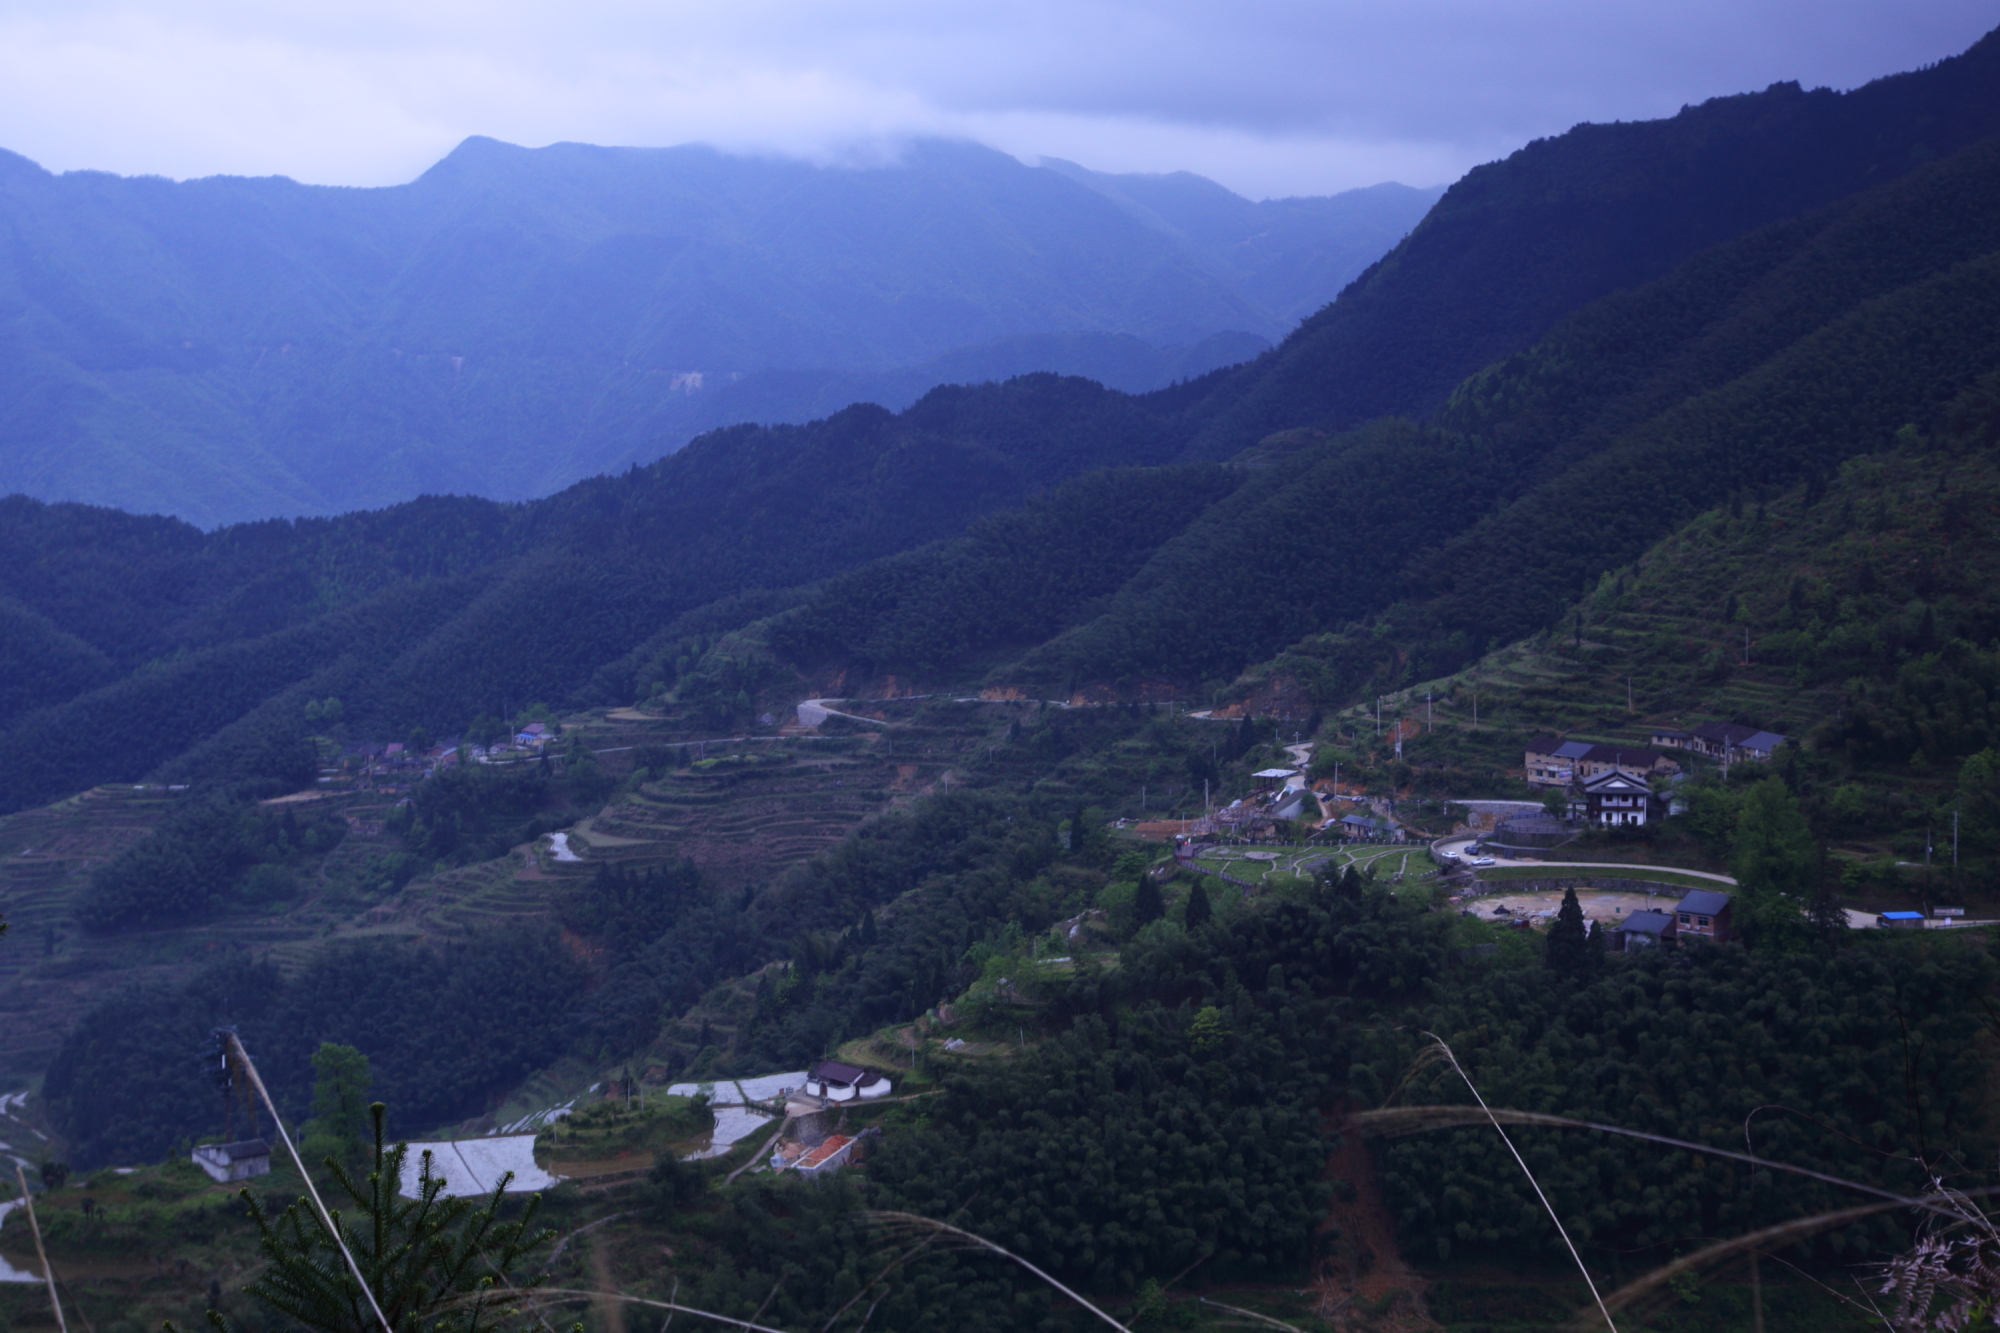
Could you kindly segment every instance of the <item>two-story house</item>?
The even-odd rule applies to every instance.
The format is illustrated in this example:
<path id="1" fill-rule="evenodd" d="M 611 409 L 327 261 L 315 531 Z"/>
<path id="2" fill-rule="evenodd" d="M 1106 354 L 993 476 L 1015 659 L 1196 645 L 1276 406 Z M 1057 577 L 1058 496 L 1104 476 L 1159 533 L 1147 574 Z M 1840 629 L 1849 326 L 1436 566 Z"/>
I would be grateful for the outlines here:
<path id="1" fill-rule="evenodd" d="M 1730 919 L 1731 898 L 1729 894 L 1714 890 L 1698 889 L 1690 892 L 1677 903 L 1675 909 L 1675 938 L 1680 941 L 1701 940 L 1720 942 L 1731 938 Z"/>
<path id="2" fill-rule="evenodd" d="M 1601 827 L 1643 826 L 1659 816 L 1657 799 L 1645 780 L 1614 768 L 1582 783 L 1580 796 L 1573 803 L 1590 824 Z"/>

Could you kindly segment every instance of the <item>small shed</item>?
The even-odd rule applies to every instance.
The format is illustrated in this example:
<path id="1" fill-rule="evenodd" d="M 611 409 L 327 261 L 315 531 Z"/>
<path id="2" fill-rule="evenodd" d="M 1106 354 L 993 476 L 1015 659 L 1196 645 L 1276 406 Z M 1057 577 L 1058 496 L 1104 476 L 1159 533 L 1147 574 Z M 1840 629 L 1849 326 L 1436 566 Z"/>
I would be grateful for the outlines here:
<path id="1" fill-rule="evenodd" d="M 1351 814 L 1340 819 L 1338 823 L 1342 835 L 1348 838 L 1370 838 L 1387 835 L 1394 827 L 1385 821 L 1357 814 Z"/>
<path id="2" fill-rule="evenodd" d="M 1267 790 L 1284 785 L 1289 779 L 1300 776 L 1298 770 L 1278 768 L 1270 768 L 1256 772 L 1253 776 L 1260 790 Z"/>
<path id="3" fill-rule="evenodd" d="M 1730 938 L 1730 914 L 1731 898 L 1729 894 L 1714 890 L 1698 889 L 1690 892 L 1677 903 L 1674 910 L 1676 922 L 1676 938 L 1684 940 L 1695 939 L 1722 941 Z"/>
<path id="4" fill-rule="evenodd" d="M 191 1160 L 215 1181 L 225 1183 L 239 1181 L 270 1173 L 271 1148 L 262 1138 L 223 1144 L 198 1145 L 191 1151 Z"/>
<path id="5" fill-rule="evenodd" d="M 1921 912 L 1911 911 L 1894 911 L 1878 914 L 1878 924 L 1883 927 L 1902 929 L 1924 929 L 1924 917 Z"/>
<path id="6" fill-rule="evenodd" d="M 794 1168 L 803 1177 L 818 1178 L 832 1175 L 851 1161 L 858 1141 L 856 1137 L 840 1134 L 832 1134 L 799 1158 Z"/>
<path id="7" fill-rule="evenodd" d="M 1672 940 L 1675 934 L 1675 918 L 1666 912 L 1647 910 L 1634 912 L 1622 920 L 1612 934 L 1613 951 L 1627 952 L 1656 947 Z"/>

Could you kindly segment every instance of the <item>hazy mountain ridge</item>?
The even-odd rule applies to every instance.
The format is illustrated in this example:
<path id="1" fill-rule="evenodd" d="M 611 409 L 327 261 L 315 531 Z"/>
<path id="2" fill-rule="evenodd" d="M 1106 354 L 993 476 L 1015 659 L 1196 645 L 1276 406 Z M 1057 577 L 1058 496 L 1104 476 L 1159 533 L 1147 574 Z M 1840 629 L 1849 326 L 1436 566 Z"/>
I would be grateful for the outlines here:
<path id="1" fill-rule="evenodd" d="M 654 459 L 705 429 L 739 420 L 800 421 L 883 391 L 901 407 L 945 376 L 1112 369 L 1121 388 L 1151 389 L 1285 332 L 1297 314 L 1249 295 L 1246 279 L 1190 240 L 1148 224 L 1071 178 L 968 143 L 918 142 L 890 166 L 824 168 L 787 160 L 734 158 L 708 149 L 521 148 L 472 138 L 410 185 L 368 190 L 304 186 L 282 178 L 128 179 L 87 171 L 55 176 L 10 153 L 0 166 L 0 490 L 181 514 L 205 524 L 271 515 L 340 512 L 439 491 L 528 499 L 595 472 Z M 1414 222 L 1435 192 L 1372 193 L 1360 212 L 1318 199 L 1318 244 L 1299 230 L 1258 281 L 1320 303 Z M 810 371 L 806 385 L 779 378 L 731 393 L 739 376 Z M 1232 330 L 1250 334 L 1187 359 L 1183 347 Z M 1253 227 L 1259 206 L 1240 199 L 1239 227 Z"/>

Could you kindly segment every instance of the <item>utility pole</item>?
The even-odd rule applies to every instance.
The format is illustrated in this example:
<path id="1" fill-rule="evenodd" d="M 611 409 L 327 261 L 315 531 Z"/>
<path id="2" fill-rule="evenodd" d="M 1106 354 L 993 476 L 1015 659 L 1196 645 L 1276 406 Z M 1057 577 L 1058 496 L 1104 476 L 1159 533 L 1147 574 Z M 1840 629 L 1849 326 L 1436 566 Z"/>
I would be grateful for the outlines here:
<path id="1" fill-rule="evenodd" d="M 1633 704 L 1633 696 L 1632 677 L 1628 674 L 1628 714 L 1634 711 Z"/>
<path id="2" fill-rule="evenodd" d="M 1953 820 L 1952 864 L 1954 871 L 1958 868 L 1958 843 L 1959 809 L 1955 806 Z"/>
<path id="3" fill-rule="evenodd" d="M 1380 714 L 1381 696 L 1378 694 L 1375 704 L 1375 735 L 1379 739 L 1381 733 L 1380 724 Z"/>
<path id="4" fill-rule="evenodd" d="M 1209 779 L 1204 778 L 1204 804 L 1205 818 L 1210 812 L 1210 801 L 1209 788 L 1210 784 Z"/>
<path id="5" fill-rule="evenodd" d="M 1427 688 L 1426 697 L 1426 729 L 1427 735 L 1432 729 L 1432 691 Z"/>

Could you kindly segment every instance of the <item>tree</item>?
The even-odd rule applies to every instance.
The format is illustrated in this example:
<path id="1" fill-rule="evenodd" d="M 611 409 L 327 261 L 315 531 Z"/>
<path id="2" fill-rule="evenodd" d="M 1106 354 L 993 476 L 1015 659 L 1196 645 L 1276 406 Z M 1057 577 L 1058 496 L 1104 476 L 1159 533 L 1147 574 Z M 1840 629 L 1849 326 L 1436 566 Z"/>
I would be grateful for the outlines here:
<path id="1" fill-rule="evenodd" d="M 1165 914 L 1164 900 L 1154 876 L 1147 874 L 1140 878 L 1133 902 L 1135 924 L 1140 927 L 1163 918 Z"/>
<path id="2" fill-rule="evenodd" d="M 1565 977 L 1578 979 L 1588 972 L 1591 961 L 1591 952 L 1584 915 L 1573 888 L 1566 890 L 1555 921 L 1548 933 L 1545 959 L 1547 967 Z"/>
<path id="3" fill-rule="evenodd" d="M 301 1147 L 306 1158 L 315 1162 L 332 1159 L 346 1166 L 358 1160 L 367 1141 L 371 1075 L 367 1057 L 354 1047 L 324 1041 L 312 1057 L 315 1076 L 312 1104 L 313 1117 L 302 1128 Z"/>
<path id="4" fill-rule="evenodd" d="M 1960 838 L 1968 848 L 1988 853 L 2000 847 L 2000 753 L 1990 747 L 1968 757 L 1962 764 L 1959 775 Z"/>
<path id="5" fill-rule="evenodd" d="M 400 1195 L 409 1145 L 385 1146 L 383 1131 L 385 1107 L 379 1102 L 370 1107 L 374 1153 L 370 1173 L 359 1181 L 345 1166 L 335 1165 L 336 1182 L 354 1206 L 332 1211 L 338 1237 L 303 1199 L 273 1218 L 250 1190 L 241 1191 L 257 1229 L 266 1267 L 243 1289 L 281 1315 L 318 1333 L 380 1333 L 381 1327 L 349 1265 L 349 1254 L 391 1328 L 440 1333 L 497 1333 L 509 1327 L 527 1329 L 540 1321 L 513 1313 L 522 1293 L 543 1284 L 546 1274 L 516 1281 L 508 1276 L 530 1252 L 555 1236 L 554 1229 L 531 1229 L 541 1196 L 531 1196 L 515 1221 L 502 1221 L 503 1192 L 513 1175 L 507 1172 L 485 1200 L 441 1197 L 445 1179 L 432 1174 L 431 1154 L 422 1156 L 415 1199 Z M 210 1321 L 225 1332 L 241 1326 L 211 1310 Z"/>
<path id="6" fill-rule="evenodd" d="M 1189 1047 L 1197 1056 L 1214 1055 L 1225 1047 L 1233 1034 L 1227 1020 L 1221 1010 L 1214 1006 L 1205 1006 L 1195 1014 L 1188 1028 Z"/>
<path id="7" fill-rule="evenodd" d="M 1817 852 L 1809 825 L 1783 780 L 1770 776 L 1748 787 L 1737 815 L 1732 867 L 1739 884 L 1736 926 L 1751 944 L 1802 944 L 1806 931 L 1805 913 L 1817 878 Z"/>
<path id="8" fill-rule="evenodd" d="M 1207 894 L 1201 883 L 1197 880 L 1191 888 L 1185 901 L 1183 918 L 1186 929 L 1192 931 L 1209 921 L 1213 913 Z"/>

